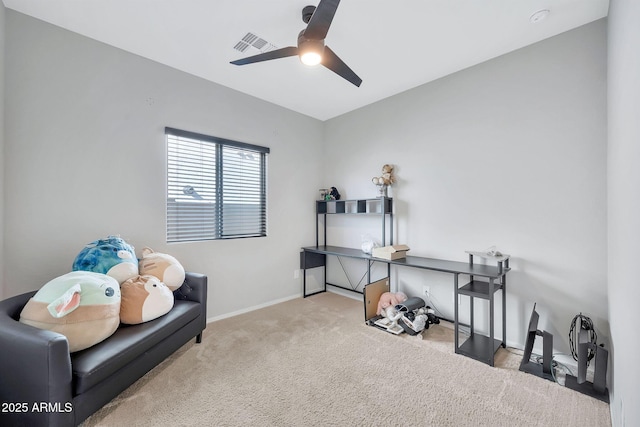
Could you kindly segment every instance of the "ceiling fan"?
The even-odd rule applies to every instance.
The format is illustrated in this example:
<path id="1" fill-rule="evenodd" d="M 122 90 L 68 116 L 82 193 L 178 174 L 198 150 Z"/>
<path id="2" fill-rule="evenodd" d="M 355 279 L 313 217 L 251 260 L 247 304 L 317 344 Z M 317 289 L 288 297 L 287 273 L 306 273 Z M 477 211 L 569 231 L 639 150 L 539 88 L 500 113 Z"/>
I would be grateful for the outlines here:
<path id="1" fill-rule="evenodd" d="M 298 55 L 303 63 L 311 66 L 320 64 L 337 74 L 358 87 L 362 84 L 362 79 L 355 74 L 324 42 L 330 26 L 339 4 L 341 0 L 320 0 L 319 6 L 305 6 L 302 11 L 302 19 L 308 26 L 298 34 L 297 47 L 291 46 L 270 51 L 230 62 L 235 65 L 243 65 Z"/>

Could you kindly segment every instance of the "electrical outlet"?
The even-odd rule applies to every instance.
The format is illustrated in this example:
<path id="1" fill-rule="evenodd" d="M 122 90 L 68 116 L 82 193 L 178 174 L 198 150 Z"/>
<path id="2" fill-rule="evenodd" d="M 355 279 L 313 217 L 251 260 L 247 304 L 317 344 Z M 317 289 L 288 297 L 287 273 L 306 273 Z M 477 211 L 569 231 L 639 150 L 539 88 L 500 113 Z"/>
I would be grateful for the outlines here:
<path id="1" fill-rule="evenodd" d="M 430 286 L 426 285 L 423 285 L 422 291 L 422 295 L 426 297 L 429 297 L 430 293 Z"/>
<path id="2" fill-rule="evenodd" d="M 299 279 L 300 277 L 300 271 L 299 269 L 295 269 L 293 273 L 293 278 L 295 279 Z"/>

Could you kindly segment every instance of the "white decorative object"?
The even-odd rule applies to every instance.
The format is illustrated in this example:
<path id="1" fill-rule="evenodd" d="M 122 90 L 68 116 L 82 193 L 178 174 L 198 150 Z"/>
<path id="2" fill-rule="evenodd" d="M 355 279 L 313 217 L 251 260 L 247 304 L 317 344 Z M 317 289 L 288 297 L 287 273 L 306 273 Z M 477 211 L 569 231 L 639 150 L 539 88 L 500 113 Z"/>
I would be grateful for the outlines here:
<path id="1" fill-rule="evenodd" d="M 375 241 L 373 237 L 369 234 L 366 234 L 362 236 L 362 243 L 361 248 L 363 252 L 367 254 L 371 254 L 373 249 L 379 247 L 379 243 Z"/>

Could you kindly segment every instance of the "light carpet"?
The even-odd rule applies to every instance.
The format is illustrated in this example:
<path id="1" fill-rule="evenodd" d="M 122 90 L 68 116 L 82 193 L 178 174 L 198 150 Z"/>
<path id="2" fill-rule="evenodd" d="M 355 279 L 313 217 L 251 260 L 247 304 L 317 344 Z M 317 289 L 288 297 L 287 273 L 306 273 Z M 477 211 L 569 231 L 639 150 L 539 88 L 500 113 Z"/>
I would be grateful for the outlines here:
<path id="1" fill-rule="evenodd" d="M 364 310 L 361 302 L 332 293 L 324 293 L 304 299 L 300 298 L 227 319 L 208 324 L 201 344 L 187 344 L 83 423 L 83 427 L 100 426 L 446 426 L 611 426 L 608 404 L 537 377 L 518 371 L 520 356 L 501 348 L 496 355 L 496 368 L 453 353 L 453 330 L 442 325 L 433 325 L 420 336 L 393 335 L 364 324 Z"/>

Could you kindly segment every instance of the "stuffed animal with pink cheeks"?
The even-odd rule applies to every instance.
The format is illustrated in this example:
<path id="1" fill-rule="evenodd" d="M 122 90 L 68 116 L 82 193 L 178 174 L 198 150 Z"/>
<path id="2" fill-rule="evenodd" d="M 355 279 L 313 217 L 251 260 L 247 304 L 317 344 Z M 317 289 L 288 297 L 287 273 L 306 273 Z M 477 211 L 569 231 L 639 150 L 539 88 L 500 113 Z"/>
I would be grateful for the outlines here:
<path id="1" fill-rule="evenodd" d="M 378 315 L 382 314 L 385 309 L 391 306 L 394 306 L 403 302 L 408 298 L 404 293 L 400 292 L 395 293 L 391 292 L 386 292 L 381 295 L 378 303 L 377 310 L 376 314 Z"/>

